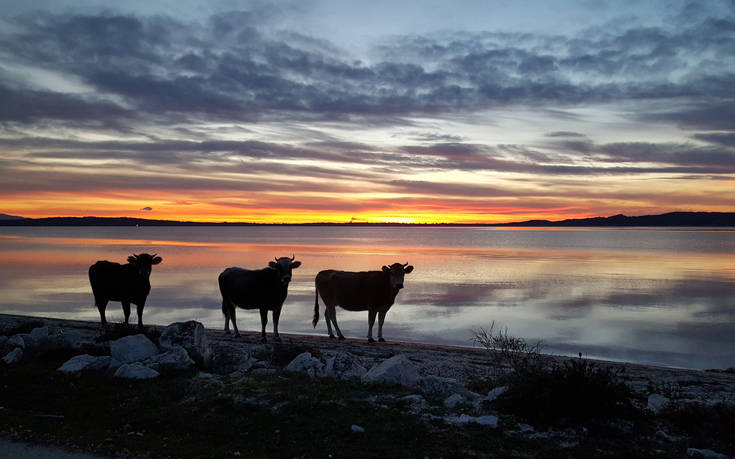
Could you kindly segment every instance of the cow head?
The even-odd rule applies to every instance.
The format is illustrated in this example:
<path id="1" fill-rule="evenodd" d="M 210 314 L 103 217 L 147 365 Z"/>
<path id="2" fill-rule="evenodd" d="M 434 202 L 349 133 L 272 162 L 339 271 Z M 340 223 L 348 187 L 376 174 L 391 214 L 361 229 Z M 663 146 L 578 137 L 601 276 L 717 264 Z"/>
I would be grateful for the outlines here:
<path id="1" fill-rule="evenodd" d="M 292 275 L 292 269 L 296 269 L 301 265 L 301 261 L 294 261 L 295 256 L 290 257 L 292 258 L 287 257 L 275 258 L 275 261 L 271 261 L 268 267 L 276 271 L 282 284 L 287 285 L 290 283 Z"/>
<path id="2" fill-rule="evenodd" d="M 136 267 L 137 271 L 140 276 L 149 276 L 151 272 L 152 265 L 159 264 L 163 259 L 155 254 L 151 255 L 146 253 L 141 253 L 143 254 L 129 256 L 127 260 L 130 264 Z"/>
<path id="3" fill-rule="evenodd" d="M 389 267 L 384 265 L 381 270 L 389 275 L 389 281 L 392 289 L 394 293 L 396 293 L 403 288 L 404 279 L 404 275 L 413 272 L 413 266 L 406 264 L 395 263 Z"/>

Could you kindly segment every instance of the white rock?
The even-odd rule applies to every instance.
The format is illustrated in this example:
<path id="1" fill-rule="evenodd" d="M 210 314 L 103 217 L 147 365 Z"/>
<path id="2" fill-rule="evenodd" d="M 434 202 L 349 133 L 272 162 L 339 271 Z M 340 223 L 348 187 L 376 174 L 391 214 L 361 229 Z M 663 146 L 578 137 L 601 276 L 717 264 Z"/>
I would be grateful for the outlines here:
<path id="1" fill-rule="evenodd" d="M 168 350 L 178 345 L 184 348 L 192 359 L 198 364 L 206 366 L 210 362 L 212 355 L 212 351 L 206 336 L 206 331 L 202 323 L 193 320 L 185 322 L 178 322 L 171 324 L 164 329 L 159 340 L 159 344 L 163 350 Z"/>
<path id="2" fill-rule="evenodd" d="M 444 406 L 449 409 L 455 408 L 455 407 L 464 402 L 465 402 L 465 398 L 461 395 L 455 393 L 448 397 L 443 401 Z"/>
<path id="3" fill-rule="evenodd" d="M 158 354 L 158 349 L 154 343 L 149 340 L 144 334 L 138 334 L 124 337 L 111 342 L 110 346 L 112 358 L 124 364 L 131 363 L 143 360 Z"/>
<path id="4" fill-rule="evenodd" d="M 144 365 L 159 372 L 171 372 L 187 370 L 196 363 L 192 360 L 185 349 L 181 346 L 175 345 L 165 352 L 154 356 L 142 361 Z"/>
<path id="5" fill-rule="evenodd" d="M 340 352 L 332 356 L 327 357 L 324 372 L 326 376 L 345 380 L 352 379 L 359 379 L 367 373 L 367 369 L 360 364 L 357 357 L 347 352 Z"/>
<path id="6" fill-rule="evenodd" d="M 318 359 L 312 356 L 311 352 L 303 352 L 297 356 L 285 367 L 285 371 L 301 373 L 305 373 L 312 377 L 319 376 L 323 376 L 325 365 Z"/>
<path id="7" fill-rule="evenodd" d="M 147 367 L 141 363 L 137 362 L 135 363 L 125 364 L 119 367 L 114 374 L 114 377 L 129 379 L 150 379 L 157 378 L 160 374 L 156 371 Z"/>
<path id="8" fill-rule="evenodd" d="M 108 368 L 112 357 L 106 356 L 94 356 L 86 354 L 83 354 L 73 357 L 58 368 L 58 371 L 69 373 L 83 371 L 102 370 Z"/>
<path id="9" fill-rule="evenodd" d="M 371 383 L 394 384 L 408 386 L 415 386 L 419 380 L 418 372 L 413 364 L 406 355 L 400 354 L 385 360 L 379 364 L 370 369 L 361 379 L 363 383 Z"/>
<path id="10" fill-rule="evenodd" d="M 687 448 L 687 456 L 697 457 L 701 457 L 715 459 L 728 459 L 728 456 L 724 454 L 718 453 L 712 450 L 707 449 Z"/>
<path id="11" fill-rule="evenodd" d="M 496 429 L 498 422 L 498 417 L 494 415 L 485 415 L 476 417 L 464 414 L 462 414 L 457 420 L 458 423 L 463 424 L 470 423 L 474 423 L 491 427 Z"/>
<path id="12" fill-rule="evenodd" d="M 3 362 L 9 365 L 15 363 L 19 361 L 23 358 L 23 352 L 22 348 L 18 347 L 11 351 L 2 358 Z"/>
<path id="13" fill-rule="evenodd" d="M 422 393 L 429 396 L 443 398 L 455 393 L 466 395 L 470 392 L 466 389 L 453 378 L 446 378 L 433 375 L 422 377 L 418 380 L 418 385 Z"/>
<path id="14" fill-rule="evenodd" d="M 364 433 L 365 431 L 366 430 L 362 427 L 358 425 L 351 425 L 351 431 L 355 433 Z"/>
<path id="15" fill-rule="evenodd" d="M 648 396 L 647 406 L 648 410 L 655 414 L 659 412 L 669 403 L 669 399 L 661 394 L 652 394 Z"/>
<path id="16" fill-rule="evenodd" d="M 30 334 L 30 338 L 36 342 L 40 342 L 49 339 L 49 329 L 47 325 L 42 327 L 38 327 L 33 329 Z"/>
<path id="17" fill-rule="evenodd" d="M 11 337 L 7 340 L 7 344 L 14 347 L 18 348 L 25 349 L 26 345 L 24 338 L 20 335 L 16 334 Z"/>
<path id="18" fill-rule="evenodd" d="M 493 389 L 488 392 L 486 400 L 489 401 L 493 401 L 506 392 L 507 392 L 508 388 L 507 386 L 501 386 Z"/>

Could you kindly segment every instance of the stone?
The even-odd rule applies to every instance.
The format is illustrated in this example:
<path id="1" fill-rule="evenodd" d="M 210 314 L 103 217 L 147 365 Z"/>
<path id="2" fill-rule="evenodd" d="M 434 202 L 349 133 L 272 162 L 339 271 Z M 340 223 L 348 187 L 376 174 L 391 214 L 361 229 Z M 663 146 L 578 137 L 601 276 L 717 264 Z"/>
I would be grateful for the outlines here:
<path id="1" fill-rule="evenodd" d="M 728 456 L 724 454 L 718 453 L 712 450 L 707 449 L 687 448 L 687 456 L 694 457 L 700 457 L 714 459 L 728 459 Z"/>
<path id="2" fill-rule="evenodd" d="M 154 343 L 149 340 L 144 334 L 138 334 L 124 337 L 114 341 L 110 342 L 110 347 L 112 358 L 124 364 L 141 361 L 158 354 L 158 349 Z"/>
<path id="3" fill-rule="evenodd" d="M 666 397 L 660 394 L 650 394 L 647 401 L 647 406 L 648 410 L 655 414 L 659 413 L 669 402 L 670 400 Z"/>
<path id="4" fill-rule="evenodd" d="M 318 359 L 312 356 L 311 352 L 303 352 L 295 357 L 285 368 L 285 371 L 291 372 L 304 373 L 308 374 L 310 377 L 323 376 L 325 365 Z"/>
<path id="5" fill-rule="evenodd" d="M 494 388 L 488 392 L 486 400 L 489 401 L 494 401 L 508 390 L 508 386 L 501 386 Z"/>
<path id="6" fill-rule="evenodd" d="M 472 423 L 488 426 L 492 428 L 497 428 L 498 421 L 498 417 L 494 415 L 472 416 L 463 414 L 458 417 L 456 422 L 461 424 Z"/>
<path id="7" fill-rule="evenodd" d="M 49 329 L 47 325 L 42 327 L 38 327 L 33 329 L 29 335 L 32 340 L 36 342 L 41 342 L 49 339 Z"/>
<path id="8" fill-rule="evenodd" d="M 358 425 L 351 425 L 351 431 L 355 433 L 364 433 L 365 431 L 366 430 L 362 427 Z"/>
<path id="9" fill-rule="evenodd" d="M 453 378 L 446 378 L 433 375 L 429 375 L 418 380 L 418 385 L 423 394 L 433 397 L 444 398 L 455 393 L 467 395 L 468 391 Z"/>
<path id="10" fill-rule="evenodd" d="M 58 371 L 69 373 L 84 371 L 104 370 L 108 368 L 110 364 L 111 358 L 110 356 L 94 356 L 87 354 L 81 354 L 73 357 L 58 368 Z"/>
<path id="11" fill-rule="evenodd" d="M 427 402 L 422 396 L 417 394 L 412 394 L 414 395 L 409 395 L 401 397 L 397 400 L 408 402 L 410 405 L 409 411 L 415 413 L 419 412 L 423 410 L 427 407 Z"/>
<path id="12" fill-rule="evenodd" d="M 212 351 L 206 336 L 206 331 L 202 323 L 192 320 L 185 322 L 180 322 L 172 323 L 164 329 L 159 340 L 159 344 L 163 350 L 168 350 L 178 345 L 184 348 L 192 359 L 199 365 L 206 366 L 211 362 L 212 355 Z"/>
<path id="13" fill-rule="evenodd" d="M 7 345 L 17 348 L 25 349 L 26 345 L 24 338 L 20 335 L 16 334 L 11 337 L 7 340 Z"/>
<path id="14" fill-rule="evenodd" d="M 416 368 L 406 355 L 399 354 L 384 361 L 370 369 L 361 379 L 363 383 L 368 383 L 391 384 L 407 386 L 415 386 L 419 380 L 419 375 Z"/>
<path id="15" fill-rule="evenodd" d="M 465 402 L 465 398 L 462 395 L 455 393 L 446 398 L 443 402 L 444 406 L 449 409 L 452 409 L 461 404 Z"/>
<path id="16" fill-rule="evenodd" d="M 159 372 L 170 372 L 183 371 L 188 369 L 196 363 L 192 360 L 186 350 L 182 346 L 176 345 L 163 353 L 159 354 L 142 361 L 144 365 Z"/>
<path id="17" fill-rule="evenodd" d="M 11 351 L 2 358 L 3 362 L 8 365 L 16 363 L 23 359 L 23 351 L 21 347 L 17 347 Z"/>
<path id="18" fill-rule="evenodd" d="M 128 379 L 153 379 L 159 377 L 159 372 L 147 367 L 141 363 L 137 362 L 134 363 L 124 364 L 118 368 L 113 377 Z"/>
<path id="19" fill-rule="evenodd" d="M 360 364 L 357 357 L 347 352 L 340 352 L 332 356 L 327 357 L 324 372 L 326 376 L 344 380 L 353 379 L 359 379 L 367 373 L 367 369 Z"/>

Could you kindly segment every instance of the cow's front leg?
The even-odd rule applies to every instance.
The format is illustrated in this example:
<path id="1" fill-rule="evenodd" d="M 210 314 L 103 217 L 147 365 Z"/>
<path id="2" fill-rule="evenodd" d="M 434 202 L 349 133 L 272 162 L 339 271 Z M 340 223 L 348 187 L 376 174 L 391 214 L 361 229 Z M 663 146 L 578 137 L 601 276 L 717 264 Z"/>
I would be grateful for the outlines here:
<path id="1" fill-rule="evenodd" d="M 234 337 L 237 338 L 240 336 L 239 331 L 236 324 L 236 312 L 237 308 L 235 304 L 231 302 L 230 313 L 230 318 L 234 331 Z"/>
<path id="2" fill-rule="evenodd" d="M 281 307 L 280 307 L 273 309 L 273 317 L 274 341 L 280 342 L 282 340 L 281 339 L 278 333 L 278 325 L 281 311 Z"/>
<path id="3" fill-rule="evenodd" d="M 266 326 L 268 322 L 267 313 L 268 313 L 267 309 L 263 308 L 260 308 L 261 323 L 262 327 L 261 336 L 261 340 L 262 344 L 267 342 L 266 335 Z"/>
<path id="4" fill-rule="evenodd" d="M 97 307 L 100 314 L 101 322 L 101 324 L 104 328 L 107 324 L 105 312 L 108 301 L 106 300 L 99 299 L 95 296 L 95 302 Z"/>
<path id="5" fill-rule="evenodd" d="M 330 308 L 330 316 L 327 317 L 327 322 L 331 321 L 334 326 L 335 329 L 340 340 L 344 340 L 345 338 L 340 329 L 337 323 L 336 318 L 336 306 L 335 308 L 334 306 Z M 334 337 L 332 336 L 330 335 L 330 337 Z"/>
<path id="6" fill-rule="evenodd" d="M 137 304 L 138 328 L 143 328 L 143 326 L 142 317 L 145 303 L 145 299 L 139 304 Z"/>
<path id="7" fill-rule="evenodd" d="M 383 311 L 378 312 L 378 324 L 379 328 L 378 333 L 378 341 L 381 342 L 385 342 L 385 340 L 382 333 L 383 325 L 387 312 L 387 310 Z"/>
<path id="8" fill-rule="evenodd" d="M 122 306 L 124 314 L 124 324 L 127 325 L 129 324 L 129 317 L 131 312 L 130 303 L 131 302 L 122 301 Z"/>
<path id="9" fill-rule="evenodd" d="M 372 331 L 374 324 L 377 311 L 373 309 L 369 309 L 368 314 L 369 329 L 368 332 L 368 342 L 372 343 L 376 341 L 372 338 Z"/>

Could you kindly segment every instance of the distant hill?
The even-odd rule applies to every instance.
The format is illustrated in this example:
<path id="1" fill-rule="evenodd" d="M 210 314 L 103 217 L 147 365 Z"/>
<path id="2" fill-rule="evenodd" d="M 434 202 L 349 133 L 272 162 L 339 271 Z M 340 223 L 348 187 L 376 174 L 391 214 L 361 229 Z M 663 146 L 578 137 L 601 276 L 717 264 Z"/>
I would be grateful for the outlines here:
<path id="1" fill-rule="evenodd" d="M 621 214 L 608 217 L 598 217 L 579 219 L 570 219 L 559 221 L 536 220 L 498 224 L 411 224 L 389 223 L 329 223 L 283 224 L 279 226 L 420 226 L 509 227 L 513 226 L 522 227 L 735 227 L 735 212 L 672 212 L 658 215 L 626 216 Z M 58 217 L 31 219 L 0 214 L 0 226 L 266 226 L 258 223 L 196 222 L 146 219 L 125 217 Z"/>

